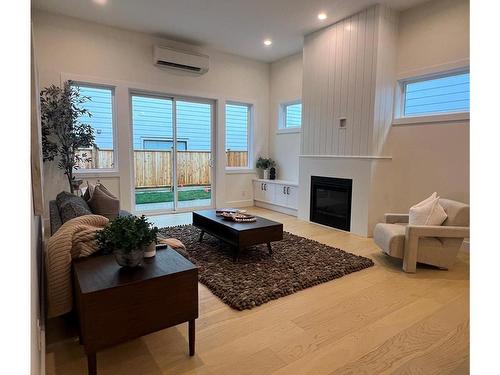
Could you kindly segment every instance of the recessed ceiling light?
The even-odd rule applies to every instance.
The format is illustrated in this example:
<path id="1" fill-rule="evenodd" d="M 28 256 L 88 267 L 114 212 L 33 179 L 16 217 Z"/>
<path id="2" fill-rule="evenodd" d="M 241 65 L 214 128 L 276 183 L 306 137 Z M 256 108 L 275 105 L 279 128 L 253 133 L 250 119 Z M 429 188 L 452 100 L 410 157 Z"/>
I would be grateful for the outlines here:
<path id="1" fill-rule="evenodd" d="M 93 0 L 93 2 L 99 5 L 103 6 L 107 4 L 107 0 Z"/>
<path id="2" fill-rule="evenodd" d="M 272 41 L 269 39 L 264 40 L 263 42 L 265 46 L 269 46 L 272 45 Z"/>
<path id="3" fill-rule="evenodd" d="M 319 13 L 317 17 L 318 17 L 319 20 L 325 20 L 327 17 L 326 13 L 322 12 L 320 13 Z"/>

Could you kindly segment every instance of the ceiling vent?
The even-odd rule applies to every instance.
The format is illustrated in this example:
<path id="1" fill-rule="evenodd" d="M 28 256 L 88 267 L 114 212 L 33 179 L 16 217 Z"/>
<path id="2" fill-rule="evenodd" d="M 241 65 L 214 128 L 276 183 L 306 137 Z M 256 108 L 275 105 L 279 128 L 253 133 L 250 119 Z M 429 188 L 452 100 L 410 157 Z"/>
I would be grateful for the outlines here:
<path id="1" fill-rule="evenodd" d="M 209 68 L 209 58 L 208 56 L 188 51 L 174 49 L 166 47 L 155 46 L 153 53 L 153 61 L 156 66 L 166 68 L 185 71 L 197 74 L 203 74 L 207 72 Z"/>

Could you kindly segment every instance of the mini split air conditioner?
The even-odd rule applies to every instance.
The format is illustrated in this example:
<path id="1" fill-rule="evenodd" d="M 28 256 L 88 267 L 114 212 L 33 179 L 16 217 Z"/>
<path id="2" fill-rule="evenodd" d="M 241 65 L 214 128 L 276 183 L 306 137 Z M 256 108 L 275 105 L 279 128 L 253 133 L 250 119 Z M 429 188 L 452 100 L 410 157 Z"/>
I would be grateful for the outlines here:
<path id="1" fill-rule="evenodd" d="M 188 51 L 174 49 L 166 47 L 154 46 L 153 57 L 153 61 L 156 66 L 166 68 L 191 72 L 198 74 L 203 74 L 207 72 L 209 68 L 209 58 L 208 56 Z"/>

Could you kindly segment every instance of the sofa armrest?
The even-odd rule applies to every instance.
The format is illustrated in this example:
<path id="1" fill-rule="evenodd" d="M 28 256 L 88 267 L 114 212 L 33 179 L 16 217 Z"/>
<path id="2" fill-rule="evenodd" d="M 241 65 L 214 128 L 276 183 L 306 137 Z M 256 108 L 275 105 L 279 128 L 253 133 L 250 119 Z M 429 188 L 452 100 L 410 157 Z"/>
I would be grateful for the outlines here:
<path id="1" fill-rule="evenodd" d="M 406 228 L 406 237 L 410 238 L 413 237 L 438 237 L 445 238 L 465 238 L 469 237 L 469 227 L 449 226 L 435 226 L 413 225 L 408 225 Z"/>
<path id="2" fill-rule="evenodd" d="M 387 213 L 384 215 L 385 221 L 385 223 L 389 224 L 402 223 L 408 223 L 409 221 L 409 214 L 401 214 L 391 213 Z"/>

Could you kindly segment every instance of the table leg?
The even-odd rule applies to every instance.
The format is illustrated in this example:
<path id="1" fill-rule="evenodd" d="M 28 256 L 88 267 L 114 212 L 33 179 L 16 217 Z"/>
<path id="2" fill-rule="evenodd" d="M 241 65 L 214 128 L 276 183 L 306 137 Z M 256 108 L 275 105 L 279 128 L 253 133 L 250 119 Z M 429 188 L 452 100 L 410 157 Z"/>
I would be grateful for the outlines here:
<path id="1" fill-rule="evenodd" d="M 96 357 L 96 353 L 88 353 L 87 356 L 88 370 L 88 374 L 91 375 L 97 375 L 97 368 Z"/>
<path id="2" fill-rule="evenodd" d="M 202 242 L 205 231 L 203 230 L 202 230 L 199 237 L 199 242 Z"/>
<path id="3" fill-rule="evenodd" d="M 239 247 L 235 246 L 233 249 L 233 262 L 236 262 L 238 260 L 239 254 L 239 249 L 240 251 Z"/>
<path id="4" fill-rule="evenodd" d="M 194 356 L 195 352 L 195 320 L 191 320 L 188 322 L 189 340 L 189 354 L 190 356 Z"/>
<path id="5" fill-rule="evenodd" d="M 269 255 L 272 255 L 272 249 L 271 244 L 269 241 L 267 244 Z"/>

